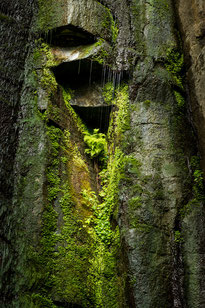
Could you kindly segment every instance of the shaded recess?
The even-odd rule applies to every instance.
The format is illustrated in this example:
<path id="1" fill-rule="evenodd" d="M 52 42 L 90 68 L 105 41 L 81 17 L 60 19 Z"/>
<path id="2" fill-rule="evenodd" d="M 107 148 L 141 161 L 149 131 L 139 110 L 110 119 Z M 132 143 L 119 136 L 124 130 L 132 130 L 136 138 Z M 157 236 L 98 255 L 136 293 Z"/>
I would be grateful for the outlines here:
<path id="1" fill-rule="evenodd" d="M 97 62 L 88 59 L 84 59 L 82 60 L 67 62 L 63 63 L 53 68 L 52 69 L 53 72 L 55 76 L 57 82 L 65 88 L 70 88 L 74 90 L 78 90 L 78 89 L 86 86 L 87 87 L 92 86 L 90 85 L 94 83 L 92 82 L 99 83 L 102 81 L 104 67 Z"/>
<path id="2" fill-rule="evenodd" d="M 61 307 L 70 308 L 84 308 L 80 305 L 71 303 L 68 303 L 57 301 L 52 302 L 58 307 L 59 307 L 63 308 Z"/>
<path id="3" fill-rule="evenodd" d="M 109 125 L 110 114 L 112 109 L 112 106 L 108 106 L 90 107 L 85 107 L 73 105 L 72 107 L 73 107 L 76 112 L 85 123 L 88 128 L 90 129 L 99 128 L 100 132 L 105 133 L 107 132 Z"/>
<path id="4" fill-rule="evenodd" d="M 96 42 L 96 38 L 90 33 L 78 27 L 76 27 L 72 25 L 65 25 L 67 26 L 63 26 L 55 28 L 51 30 L 46 34 L 45 33 L 44 38 L 51 46 L 66 47 L 72 47 L 76 46 L 93 44 Z"/>
<path id="5" fill-rule="evenodd" d="M 115 88 L 119 85 L 123 76 L 123 72 L 116 72 L 106 65 L 102 65 L 97 61 L 92 60 L 88 58 L 83 58 L 85 59 L 64 62 L 51 69 L 55 76 L 57 83 L 67 90 L 71 90 L 72 94 L 71 105 L 85 123 L 89 129 L 99 128 L 101 132 L 106 133 L 108 129 L 111 110 L 112 110 L 112 106 L 108 105 L 103 98 L 103 90 L 104 86 L 107 82 L 111 82 L 113 85 L 113 98 L 114 96 Z M 51 46 L 60 47 L 72 47 L 76 47 L 76 52 L 78 51 L 77 47 L 84 45 L 88 46 L 96 42 L 96 38 L 88 32 L 80 28 L 70 25 L 56 28 L 49 31 L 45 38 Z M 125 72 L 124 76 L 128 74 Z"/>
<path id="6" fill-rule="evenodd" d="M 89 129 L 99 128 L 101 132 L 106 133 L 108 129 L 111 110 L 112 110 L 112 106 L 105 104 L 102 94 L 102 90 L 103 84 L 108 78 L 108 70 L 98 63 L 98 62 L 87 59 L 63 63 L 56 67 L 52 69 L 55 76 L 56 80 L 63 88 L 72 90 L 74 94 L 71 103 L 72 106 L 76 112 L 85 123 Z"/>

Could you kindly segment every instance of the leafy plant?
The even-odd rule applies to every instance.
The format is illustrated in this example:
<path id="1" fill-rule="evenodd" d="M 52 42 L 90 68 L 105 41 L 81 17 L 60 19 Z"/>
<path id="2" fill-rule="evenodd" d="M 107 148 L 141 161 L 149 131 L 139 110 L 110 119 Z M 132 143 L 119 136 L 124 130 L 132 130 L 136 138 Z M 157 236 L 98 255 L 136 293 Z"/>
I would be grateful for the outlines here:
<path id="1" fill-rule="evenodd" d="M 178 230 L 174 232 L 174 241 L 177 243 L 179 243 L 183 241 L 183 238 L 180 231 Z"/>
<path id="2" fill-rule="evenodd" d="M 87 145 L 88 147 L 85 151 L 85 153 L 89 154 L 91 157 L 92 158 L 93 158 L 97 157 L 102 159 L 105 155 L 107 151 L 107 145 L 106 138 L 105 134 L 101 133 L 99 133 L 99 129 L 94 129 L 93 134 L 88 133 L 90 132 L 85 132 L 84 141 Z"/>

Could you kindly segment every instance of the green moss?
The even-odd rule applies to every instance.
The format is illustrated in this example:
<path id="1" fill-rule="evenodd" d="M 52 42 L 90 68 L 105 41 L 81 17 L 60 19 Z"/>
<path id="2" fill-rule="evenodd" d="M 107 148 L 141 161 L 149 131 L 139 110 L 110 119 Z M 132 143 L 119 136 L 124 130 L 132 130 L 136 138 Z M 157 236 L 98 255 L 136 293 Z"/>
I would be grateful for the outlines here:
<path id="1" fill-rule="evenodd" d="M 50 68 L 56 65 L 53 54 L 52 54 L 48 45 L 39 41 L 39 45 L 36 49 L 34 53 L 34 61 L 37 63 L 41 62 L 42 68 L 39 77 L 40 86 L 45 90 L 47 91 L 47 95 L 51 95 L 56 91 L 57 87 L 57 83 L 53 73 L 51 72 Z"/>
<path id="2" fill-rule="evenodd" d="M 123 141 L 123 133 L 130 128 L 130 123 L 129 104 L 129 100 L 128 85 L 124 84 L 121 85 L 121 86 L 116 89 L 114 94 L 115 94 L 112 101 L 112 105 L 115 105 L 117 110 L 113 113 L 111 120 L 111 125 L 109 126 L 108 135 L 108 139 L 112 139 L 113 138 L 115 139 L 115 143 L 118 143 Z M 109 87 L 107 91 L 107 96 L 110 97 L 110 92 Z"/>
<path id="3" fill-rule="evenodd" d="M 97 157 L 102 160 L 108 155 L 106 155 L 107 149 L 107 145 L 106 138 L 105 134 L 101 133 L 99 133 L 99 129 L 94 129 L 93 133 L 85 132 L 84 141 L 87 145 L 88 147 L 85 151 L 85 153 L 89 154 L 91 158 Z"/>
<path id="4" fill-rule="evenodd" d="M 47 136 L 48 159 L 46 169 L 46 177 L 44 189 L 44 206 L 42 217 L 41 239 L 38 247 L 31 248 L 30 261 L 34 270 L 32 288 L 27 292 L 31 307 L 55 307 L 53 300 L 80 305 L 84 307 L 122 307 L 124 299 L 123 289 L 124 277 L 119 276 L 118 265 L 120 238 L 118 226 L 113 227 L 113 216 L 117 217 L 119 192 L 119 184 L 123 175 L 124 165 L 124 155 L 121 149 L 113 142 L 114 134 L 120 140 L 122 133 L 129 127 L 126 107 L 128 107 L 128 88 L 124 85 L 116 90 L 114 101 L 116 108 L 116 112 L 112 122 L 113 128 L 113 138 L 109 139 L 112 149 L 107 167 L 100 173 L 102 189 L 100 195 L 92 190 L 89 177 L 90 166 L 83 155 L 84 148 L 83 137 L 89 148 L 86 152 L 93 158 L 100 157 L 107 161 L 107 148 L 105 135 L 95 130 L 93 136 L 88 130 L 70 105 L 73 93 L 68 89 L 62 89 L 66 115 L 72 123 L 71 129 L 78 128 L 75 134 L 79 136 L 75 142 L 75 137 L 66 129 L 62 130 L 53 126 L 46 126 Z M 58 87 L 50 69 L 55 63 L 47 45 L 39 43 L 39 47 L 35 49 L 34 60 L 36 67 L 42 66 L 42 71 L 35 72 L 34 81 L 46 92 L 48 100 L 48 108 L 43 117 L 45 126 L 49 119 L 55 119 L 61 128 L 62 118 L 61 111 L 53 102 L 53 94 Z M 107 93 L 111 91 L 111 87 L 107 87 Z M 83 172 L 85 179 L 81 179 Z M 111 103 L 111 98 L 107 98 Z"/>
<path id="5" fill-rule="evenodd" d="M 177 106 L 181 109 L 183 109 L 185 106 L 185 99 L 183 95 L 179 92 L 178 91 L 174 91 L 175 99 L 176 97 Z"/>
<path id="6" fill-rule="evenodd" d="M 184 64 L 184 59 L 183 54 L 182 54 L 175 48 L 169 48 L 167 51 L 167 61 L 165 65 L 166 69 L 171 73 L 173 80 L 174 84 L 183 90 L 183 82 L 184 76 L 183 72 Z M 178 94 L 177 97 L 179 98 Z"/>
<path id="7" fill-rule="evenodd" d="M 205 198 L 204 189 L 204 184 L 203 173 L 200 166 L 200 161 L 199 157 L 195 156 L 192 156 L 191 158 L 192 178 L 192 199 L 186 204 L 184 206 L 180 211 L 181 216 L 183 217 L 187 215 L 191 212 L 193 208 L 197 206 L 202 202 L 204 202 Z"/>
<path id="8" fill-rule="evenodd" d="M 45 0 L 38 0 L 38 15 L 36 19 L 36 23 L 34 26 L 34 30 L 37 31 L 43 31 L 44 33 L 51 29 L 61 25 L 62 22 L 65 15 L 64 8 L 64 2 L 65 1 L 61 0 L 56 1 L 52 0 L 43 1 Z"/>
<path id="9" fill-rule="evenodd" d="M 39 294 L 33 294 L 32 296 L 32 300 L 35 308 L 42 307 L 52 308 L 56 308 L 56 305 L 53 304 L 52 300 L 45 297 Z"/>
<path id="10" fill-rule="evenodd" d="M 115 21 L 114 20 L 111 12 L 108 8 L 104 6 L 105 10 L 105 14 L 104 19 L 102 24 L 102 28 L 106 29 L 110 29 L 111 30 L 112 38 L 111 36 L 112 42 L 113 43 L 115 43 L 117 39 L 119 30 L 117 26 Z"/>
<path id="11" fill-rule="evenodd" d="M 11 17 L 7 15 L 0 13 L 0 20 L 7 23 L 14 23 L 15 21 L 16 20 Z"/>
<path id="12" fill-rule="evenodd" d="M 96 55 L 92 56 L 92 59 L 96 61 L 100 64 L 103 64 L 107 62 L 109 55 L 108 49 L 106 48 L 105 47 L 105 40 L 101 39 L 99 39 L 95 44 L 96 47 L 100 46 L 101 47 L 98 51 Z"/>
<path id="13" fill-rule="evenodd" d="M 38 258 L 38 263 L 43 274 L 39 287 L 43 285 L 43 289 L 39 288 L 39 291 L 34 294 L 39 303 L 44 302 L 49 304 L 53 308 L 52 293 L 63 301 L 75 304 L 82 304 L 84 308 L 93 306 L 85 296 L 85 291 L 89 299 L 89 286 L 87 283 L 88 267 L 89 265 L 88 261 L 92 254 L 90 250 L 90 239 L 88 234 L 86 235 L 82 222 L 75 209 L 75 204 L 68 173 L 67 164 L 72 165 L 75 155 L 75 150 L 69 151 L 72 146 L 69 138 L 70 134 L 66 131 L 62 132 L 59 128 L 51 127 L 47 127 L 47 133 L 49 140 L 49 145 L 50 151 L 49 156 L 49 160 L 47 168 L 47 201 L 45 205 L 42 219 L 43 223 L 42 229 L 41 252 Z M 59 224 L 59 216 L 62 213 L 63 224 Z M 65 172 L 62 177 L 62 168 Z"/>
<path id="14" fill-rule="evenodd" d="M 180 231 L 178 230 L 174 232 L 174 241 L 177 243 L 181 243 L 183 240 L 183 238 Z"/>
<path id="15" fill-rule="evenodd" d="M 145 8 L 144 4 L 140 4 L 142 3 L 135 1 L 130 4 L 130 8 L 133 16 L 133 21 L 135 28 L 134 34 L 135 36 L 136 41 L 135 52 L 136 50 L 138 54 L 144 54 L 146 46 L 145 41 L 143 34 L 142 27 L 146 22 Z"/>
<path id="16" fill-rule="evenodd" d="M 83 133 L 87 133 L 88 131 L 85 125 L 77 114 L 74 110 L 70 104 L 70 101 L 74 92 L 72 91 L 74 90 L 62 88 L 64 101 L 68 111 L 70 115 L 74 121 L 77 126 L 78 130 L 83 134 Z"/>
<path id="17" fill-rule="evenodd" d="M 145 106 L 146 110 L 149 109 L 150 105 L 151 105 L 151 101 L 149 100 L 147 100 L 143 102 L 144 106 Z"/>
<path id="18" fill-rule="evenodd" d="M 109 83 L 106 83 L 103 89 L 103 94 L 104 102 L 109 105 L 111 105 L 114 98 L 115 92 L 114 87 L 112 82 L 107 82 Z"/>

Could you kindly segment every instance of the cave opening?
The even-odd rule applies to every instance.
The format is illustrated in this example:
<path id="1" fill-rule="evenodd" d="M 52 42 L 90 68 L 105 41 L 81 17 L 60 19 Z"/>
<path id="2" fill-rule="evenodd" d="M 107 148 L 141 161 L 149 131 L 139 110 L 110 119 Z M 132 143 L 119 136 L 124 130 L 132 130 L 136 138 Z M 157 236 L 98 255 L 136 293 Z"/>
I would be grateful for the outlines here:
<path id="1" fill-rule="evenodd" d="M 52 70 L 56 79 L 57 83 L 67 90 L 71 90 L 72 96 L 70 103 L 73 108 L 91 132 L 94 128 L 98 128 L 100 132 L 105 133 L 107 132 L 109 125 L 110 116 L 113 106 L 105 103 L 103 96 L 103 85 L 108 79 L 108 69 L 99 64 L 97 61 L 93 61 L 88 59 L 85 59 L 76 61 L 66 62 L 52 68 Z"/>
<path id="2" fill-rule="evenodd" d="M 100 132 L 106 134 L 108 129 L 111 113 L 114 106 L 111 99 L 108 104 L 105 100 L 103 92 L 106 84 L 110 82 L 112 89 L 111 98 L 115 98 L 115 90 L 119 87 L 121 82 L 129 79 L 129 72 L 117 72 L 113 70 L 108 66 L 104 66 L 96 61 L 86 58 L 84 59 L 64 62 L 52 68 L 51 69 L 55 77 L 58 84 L 64 89 L 72 94 L 70 104 L 91 132 L 94 128 L 98 128 Z"/>
<path id="3" fill-rule="evenodd" d="M 57 66 L 52 68 L 52 70 L 58 83 L 65 88 L 70 88 L 73 90 L 79 90 L 79 89 L 92 86 L 93 84 L 100 83 L 102 80 L 103 70 L 103 66 L 98 63 L 97 61 L 93 61 L 89 59 L 82 59 L 84 60 L 80 60 L 74 61 L 61 63 L 61 64 Z"/>
<path id="4" fill-rule="evenodd" d="M 83 29 L 79 27 L 74 26 L 70 24 L 68 25 L 55 28 L 54 28 L 48 31 L 48 33 L 44 34 L 43 35 L 44 40 L 49 44 L 52 46 L 65 47 L 72 47 L 85 45 L 94 44 L 97 40 L 95 36 Z"/>
<path id="5" fill-rule="evenodd" d="M 96 128 L 98 128 L 100 132 L 106 134 L 108 130 L 110 118 L 110 116 L 113 106 L 108 106 L 88 107 L 81 107 L 83 106 L 72 105 L 75 111 L 86 125 L 89 130 L 92 131 Z"/>

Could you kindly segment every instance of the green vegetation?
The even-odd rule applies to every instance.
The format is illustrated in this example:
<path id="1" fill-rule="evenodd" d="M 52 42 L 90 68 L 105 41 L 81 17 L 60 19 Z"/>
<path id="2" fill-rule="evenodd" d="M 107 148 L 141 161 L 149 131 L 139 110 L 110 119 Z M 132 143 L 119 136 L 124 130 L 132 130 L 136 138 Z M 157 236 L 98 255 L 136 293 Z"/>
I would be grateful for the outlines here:
<path id="1" fill-rule="evenodd" d="M 104 102 L 109 105 L 111 105 L 114 98 L 115 92 L 114 87 L 112 82 L 107 82 L 109 83 L 106 83 L 103 89 L 103 94 Z"/>
<path id="2" fill-rule="evenodd" d="M 103 159 L 106 155 L 107 149 L 107 145 L 106 138 L 105 134 L 101 133 L 99 133 L 99 129 L 94 129 L 93 133 L 92 134 L 88 133 L 88 131 L 83 134 L 85 134 L 84 138 L 84 142 L 86 143 L 88 147 L 85 151 L 85 153 L 89 154 L 91 158 L 98 157 L 99 159 Z"/>
<path id="3" fill-rule="evenodd" d="M 181 93 L 177 91 L 174 91 L 174 93 L 178 107 L 180 108 L 178 109 L 183 109 L 185 106 L 185 99 Z"/>
<path id="4" fill-rule="evenodd" d="M 175 85 L 179 87 L 182 91 L 183 89 L 183 80 L 184 76 L 183 73 L 184 63 L 184 59 L 183 54 L 182 54 L 175 48 L 169 48 L 167 51 L 167 61 L 165 65 L 166 68 L 171 74 Z"/>
<path id="5" fill-rule="evenodd" d="M 116 105 L 110 126 L 110 134 L 109 139 L 97 129 L 89 131 L 70 105 L 70 101 L 74 93 L 69 89 L 60 89 L 50 68 L 56 64 L 48 45 L 39 40 L 38 45 L 34 52 L 34 60 L 30 63 L 32 70 L 30 80 L 33 84 L 35 89 L 32 94 L 35 98 L 35 107 L 37 104 L 36 89 L 43 89 L 47 100 L 47 110 L 43 113 L 36 111 L 38 117 L 45 129 L 45 139 L 47 151 L 46 155 L 47 159 L 44 177 L 43 211 L 39 214 L 42 225 L 37 246 L 30 248 L 29 260 L 32 270 L 29 274 L 32 278 L 28 290 L 23 298 L 30 307 L 46 307 L 55 308 L 54 300 L 77 304 L 86 307 L 120 307 L 124 300 L 123 287 L 126 278 L 119 271 L 118 265 L 120 256 L 119 252 L 120 242 L 119 228 L 115 225 L 114 220 L 117 216 L 118 209 L 119 187 L 124 171 L 124 155 L 120 142 L 123 132 L 129 128 L 128 99 L 128 86 L 124 84 L 115 90 L 111 84 L 107 84 L 104 89 L 104 98 L 107 103 Z M 93 184 L 96 170 L 92 173 L 92 164 L 100 161 L 101 172 L 95 175 L 98 183 L 93 189 Z M 65 104 L 59 108 L 54 99 L 57 91 L 62 91 Z M 65 121 L 63 117 L 64 112 L 69 121 Z"/>
<path id="6" fill-rule="evenodd" d="M 199 157 L 195 156 L 192 156 L 191 158 L 192 178 L 192 198 L 180 211 L 180 212 L 182 216 L 183 217 L 190 213 L 194 207 L 198 205 L 205 200 L 204 188 L 204 184 L 203 173 L 200 166 L 200 161 Z"/>
<path id="7" fill-rule="evenodd" d="M 180 231 L 178 230 L 174 232 L 174 239 L 175 243 L 181 243 L 183 240 L 183 238 Z"/>
<path id="8" fill-rule="evenodd" d="M 101 46 L 100 47 L 100 48 L 97 53 L 97 55 L 94 55 L 92 58 L 100 64 L 101 64 L 105 63 L 109 56 L 108 48 L 104 47 L 106 46 L 105 44 L 105 40 L 101 38 L 102 39 L 100 39 L 95 43 L 95 47 Z"/>
<path id="9" fill-rule="evenodd" d="M 114 20 L 111 12 L 108 8 L 104 6 L 105 10 L 105 14 L 104 19 L 102 24 L 102 28 L 106 29 L 110 29 L 111 30 L 112 38 L 111 36 L 112 42 L 113 43 L 115 43 L 117 39 L 119 30 L 118 29 L 118 28 L 115 21 Z"/>
<path id="10" fill-rule="evenodd" d="M 39 31 L 41 31 L 45 33 L 49 30 L 54 28 L 58 26 L 60 20 L 61 21 L 62 20 L 62 16 L 64 15 L 63 5 L 63 0 L 54 1 L 52 0 L 48 0 L 46 1 L 42 0 L 38 0 L 38 7 L 39 7 L 38 11 L 38 15 L 36 20 L 36 24 L 34 26 L 34 30 Z"/>

